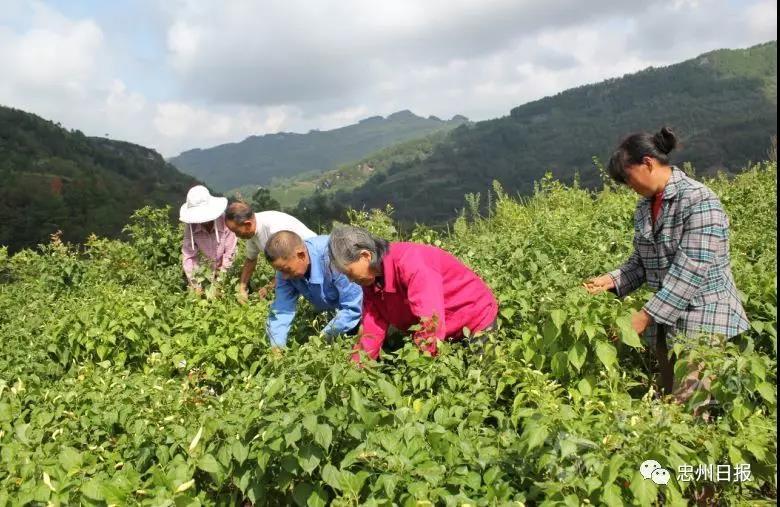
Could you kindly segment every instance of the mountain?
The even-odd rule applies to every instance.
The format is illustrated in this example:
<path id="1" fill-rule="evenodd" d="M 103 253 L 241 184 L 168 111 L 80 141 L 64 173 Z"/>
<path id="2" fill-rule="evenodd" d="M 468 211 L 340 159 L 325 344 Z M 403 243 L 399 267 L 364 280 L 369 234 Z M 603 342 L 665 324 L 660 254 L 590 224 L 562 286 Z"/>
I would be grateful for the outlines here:
<path id="1" fill-rule="evenodd" d="M 666 124 L 680 135 L 682 148 L 672 157 L 675 163 L 691 162 L 699 174 L 710 174 L 718 170 L 737 171 L 748 162 L 766 159 L 771 137 L 777 133 L 777 42 L 773 41 L 746 49 L 714 51 L 681 63 L 661 68 L 649 68 L 634 74 L 568 90 L 512 109 L 508 116 L 461 126 L 453 130 L 433 150 L 430 156 L 396 165 L 390 170 L 373 175 L 366 183 L 351 191 L 338 193 L 328 204 L 320 195 L 317 201 L 326 208 L 382 208 L 388 202 L 396 208 L 396 219 L 439 224 L 451 219 L 464 202 L 464 193 L 488 191 L 493 180 L 498 180 L 509 193 L 530 194 L 534 185 L 548 170 L 563 181 L 571 181 L 577 172 L 581 185 L 598 186 L 601 182 L 592 158 L 597 157 L 604 163 L 624 135 L 639 130 L 656 130 Z M 300 204 L 309 213 L 317 213 L 312 200 Z"/>
<path id="2" fill-rule="evenodd" d="M 422 118 L 405 109 L 386 117 L 376 116 L 365 119 L 356 124 L 328 131 L 313 130 L 305 134 L 287 132 L 250 137 L 241 142 L 222 145 L 213 148 L 189 150 L 169 160 L 182 171 L 206 182 L 219 191 L 225 191 L 246 185 L 269 185 L 274 178 L 289 178 L 305 172 L 329 170 L 339 165 L 360 159 L 384 147 L 442 130 L 448 130 L 467 123 L 467 119 L 460 116 L 446 122 L 435 117 Z"/>
<path id="3" fill-rule="evenodd" d="M 401 163 L 420 160 L 430 155 L 434 146 L 444 139 L 449 130 L 439 130 L 425 136 L 396 144 L 373 153 L 357 161 L 341 165 L 328 171 L 303 173 L 287 179 L 275 178 L 268 188 L 272 197 L 284 208 L 294 207 L 301 199 L 305 199 L 317 193 L 329 195 L 354 189 L 367 181 L 372 175 L 382 173 Z M 227 192 L 226 194 L 246 198 L 252 195 L 259 188 L 255 185 L 247 185 Z"/>
<path id="4" fill-rule="evenodd" d="M 117 236 L 133 211 L 148 204 L 158 206 L 167 204 L 176 205 L 185 198 L 187 190 L 198 181 L 178 171 L 153 150 L 131 143 L 86 136 L 78 130 L 69 131 L 52 122 L 23 111 L 0 106 L 0 244 L 14 251 L 48 241 L 48 236 L 58 230 L 63 231 L 63 240 L 80 243 L 91 233 L 106 236 Z"/>

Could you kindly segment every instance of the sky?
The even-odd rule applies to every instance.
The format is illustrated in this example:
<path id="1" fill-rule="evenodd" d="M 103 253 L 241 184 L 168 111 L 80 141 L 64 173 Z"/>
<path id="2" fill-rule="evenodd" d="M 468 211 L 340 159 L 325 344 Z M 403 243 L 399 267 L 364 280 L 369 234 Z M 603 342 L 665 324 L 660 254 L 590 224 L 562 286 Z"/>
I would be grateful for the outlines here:
<path id="1" fill-rule="evenodd" d="M 577 86 L 627 74 L 649 67 L 673 64 L 713 49 L 746 47 L 777 38 L 777 2 L 765 0 L 347 0 L 266 0 L 262 1 L 152 0 L 66 0 L 56 1 L 0 0 L 0 104 L 31 112 L 86 134 L 125 140 L 152 147 L 168 158 L 191 148 L 205 148 L 268 133 L 325 130 L 350 124 L 366 117 L 408 109 L 421 116 L 434 115 L 446 119 L 460 113 L 475 121 L 505 116 L 512 107 Z"/>

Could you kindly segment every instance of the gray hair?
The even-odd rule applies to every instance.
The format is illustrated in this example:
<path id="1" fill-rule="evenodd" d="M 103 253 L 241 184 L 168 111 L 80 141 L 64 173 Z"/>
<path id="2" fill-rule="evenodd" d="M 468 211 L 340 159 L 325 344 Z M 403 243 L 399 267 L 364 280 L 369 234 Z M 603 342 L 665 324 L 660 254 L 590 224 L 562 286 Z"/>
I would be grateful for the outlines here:
<path id="1" fill-rule="evenodd" d="M 272 263 L 279 259 L 288 259 L 293 256 L 297 248 L 304 246 L 304 242 L 300 236 L 294 232 L 286 230 L 282 230 L 277 232 L 270 236 L 264 249 L 264 253 L 267 260 Z"/>
<path id="2" fill-rule="evenodd" d="M 390 245 L 386 240 L 374 236 L 365 229 L 349 226 L 341 226 L 335 228 L 330 235 L 329 246 L 329 256 L 332 264 L 338 271 L 344 271 L 346 266 L 358 260 L 363 249 L 373 254 L 370 266 L 374 271 L 382 272 L 382 261 L 384 256 L 389 250 Z"/>

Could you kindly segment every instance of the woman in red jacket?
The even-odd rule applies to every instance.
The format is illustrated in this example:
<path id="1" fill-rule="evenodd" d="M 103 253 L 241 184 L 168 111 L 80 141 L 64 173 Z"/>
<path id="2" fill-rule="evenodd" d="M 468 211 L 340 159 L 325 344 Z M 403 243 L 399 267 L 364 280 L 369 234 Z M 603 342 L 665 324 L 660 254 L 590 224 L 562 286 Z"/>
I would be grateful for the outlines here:
<path id="1" fill-rule="evenodd" d="M 355 348 L 363 351 L 373 359 L 378 359 L 389 325 L 406 332 L 411 326 L 420 325 L 413 335 L 416 344 L 423 350 L 434 355 L 437 349 L 436 343 L 440 340 L 461 338 L 465 327 L 473 333 L 490 328 L 495 322 L 498 309 L 497 302 L 490 288 L 472 271 L 451 254 L 434 246 L 402 242 L 389 243 L 383 239 L 375 237 L 365 230 L 354 227 L 339 227 L 330 234 L 329 251 L 332 266 L 363 287 L 363 319 L 362 332 Z M 360 359 L 357 352 L 352 359 Z"/>

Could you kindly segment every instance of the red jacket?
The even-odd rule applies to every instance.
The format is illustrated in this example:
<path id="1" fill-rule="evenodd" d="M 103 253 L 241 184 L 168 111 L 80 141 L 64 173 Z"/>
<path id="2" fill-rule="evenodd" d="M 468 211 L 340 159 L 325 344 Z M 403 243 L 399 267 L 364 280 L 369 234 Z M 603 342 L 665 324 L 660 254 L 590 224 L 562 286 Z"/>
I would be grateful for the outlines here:
<path id="1" fill-rule="evenodd" d="M 436 340 L 462 338 L 464 326 L 472 332 L 480 331 L 490 326 L 496 319 L 498 308 L 497 302 L 491 290 L 477 275 L 450 253 L 433 246 L 411 243 L 393 242 L 383 260 L 383 276 L 372 285 L 363 288 L 363 333 L 355 347 L 374 359 L 378 358 L 389 324 L 404 332 L 414 325 L 422 325 L 414 334 L 415 341 L 423 350 L 436 354 Z M 360 357 L 356 353 L 352 358 L 356 360 Z"/>

